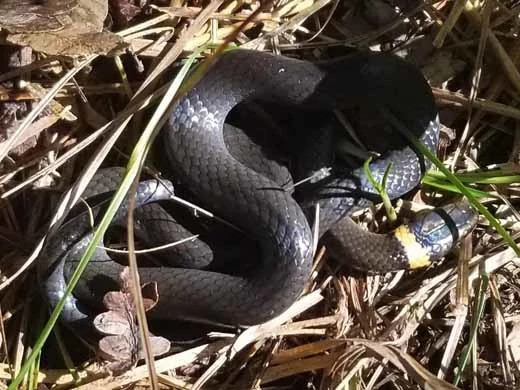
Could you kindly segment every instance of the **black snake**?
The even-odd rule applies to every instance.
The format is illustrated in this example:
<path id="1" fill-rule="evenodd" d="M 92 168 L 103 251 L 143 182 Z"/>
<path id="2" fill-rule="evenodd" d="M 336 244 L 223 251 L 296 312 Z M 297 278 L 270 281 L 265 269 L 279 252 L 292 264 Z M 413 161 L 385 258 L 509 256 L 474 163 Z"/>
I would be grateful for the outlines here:
<path id="1" fill-rule="evenodd" d="M 223 126 L 228 113 L 239 103 L 253 99 L 270 101 L 280 105 L 332 110 L 362 104 L 385 107 L 403 122 L 430 150 L 435 151 L 439 136 L 437 111 L 430 87 L 420 72 L 412 65 L 391 54 L 355 53 L 343 59 L 318 64 L 255 51 L 234 50 L 223 54 L 198 84 L 181 99 L 162 131 L 162 141 L 176 181 L 181 182 L 206 208 L 235 225 L 257 242 L 262 257 L 254 269 L 238 275 L 220 273 L 200 267 L 149 267 L 140 269 L 142 281 L 158 282 L 160 300 L 150 315 L 159 318 L 246 325 L 261 323 L 280 313 L 293 303 L 302 291 L 309 278 L 312 262 L 312 236 L 310 226 L 315 205 L 319 204 L 319 230 L 332 250 L 360 269 L 379 272 L 425 265 L 446 253 L 459 235 L 463 235 L 473 226 L 476 217 L 470 207 L 462 203 L 448 206 L 440 211 L 423 215 L 419 221 L 398 229 L 396 234 L 378 235 L 366 232 L 353 223 L 347 215 L 366 206 L 378 196 L 361 168 L 349 172 L 337 171 L 317 185 L 311 197 L 300 203 L 265 174 L 254 170 L 232 157 L 224 141 Z M 62 297 L 66 281 L 91 237 L 91 227 L 85 212 L 65 224 L 47 243 L 39 262 L 39 279 L 52 307 Z M 98 303 L 105 292 L 116 285 L 122 266 L 110 259 L 104 249 L 98 248 L 75 291 L 68 300 L 61 318 L 68 322 L 82 320 L 88 312 L 83 303 Z M 370 165 L 373 174 L 380 182 L 388 165 L 392 161 L 386 188 L 391 199 L 400 197 L 418 185 L 429 163 L 409 146 L 386 153 Z M 150 180 L 140 183 L 137 204 L 142 205 L 169 197 L 172 185 Z M 91 195 L 110 193 L 117 185 L 121 175 L 104 170 L 90 186 Z M 126 212 L 122 207 L 114 223 L 122 226 Z M 94 208 L 94 216 L 99 215 L 101 208 Z"/>

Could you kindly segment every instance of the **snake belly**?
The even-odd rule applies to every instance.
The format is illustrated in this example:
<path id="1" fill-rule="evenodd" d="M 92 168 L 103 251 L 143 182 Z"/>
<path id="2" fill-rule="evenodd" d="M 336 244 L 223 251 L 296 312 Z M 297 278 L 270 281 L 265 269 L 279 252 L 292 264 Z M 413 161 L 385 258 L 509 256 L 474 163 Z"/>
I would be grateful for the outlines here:
<path id="1" fill-rule="evenodd" d="M 274 317 L 289 307 L 302 292 L 309 278 L 312 262 L 312 237 L 309 221 L 313 222 L 308 211 L 316 203 L 320 205 L 319 235 L 333 230 L 336 223 L 356 210 L 367 206 L 377 195 L 361 168 L 348 173 L 334 172 L 302 206 L 287 192 L 269 178 L 239 162 L 231 155 L 224 142 L 223 127 L 227 115 L 237 104 L 250 99 L 264 100 L 282 105 L 332 110 L 362 104 L 384 107 L 393 114 L 432 151 L 436 149 L 439 133 L 437 112 L 431 91 L 420 71 L 410 64 L 390 54 L 356 53 L 343 59 L 320 64 L 249 50 L 233 50 L 223 54 L 197 85 L 182 98 L 162 130 L 164 148 L 175 179 L 187 187 L 206 208 L 238 227 L 259 244 L 261 259 L 253 271 L 242 275 L 230 275 L 205 270 L 162 267 L 140 268 L 141 282 L 157 282 L 160 299 L 149 316 L 160 319 L 176 319 L 236 325 L 258 324 Z M 52 305 L 63 291 L 63 273 L 70 274 L 76 265 L 78 255 L 85 246 L 86 228 L 72 234 L 67 232 L 78 228 L 70 224 L 61 228 L 58 237 L 44 254 L 48 258 L 40 268 L 40 279 Z M 417 186 L 429 164 L 409 146 L 386 153 L 369 166 L 376 180 L 381 180 L 389 163 L 393 164 L 387 180 L 388 195 L 393 199 L 401 196 Z M 117 281 L 122 267 L 99 248 L 81 279 L 62 317 L 70 322 L 84 317 L 79 301 L 100 302 L 103 292 L 109 289 L 107 280 Z M 138 204 L 164 199 L 164 189 L 155 197 L 149 197 Z"/>

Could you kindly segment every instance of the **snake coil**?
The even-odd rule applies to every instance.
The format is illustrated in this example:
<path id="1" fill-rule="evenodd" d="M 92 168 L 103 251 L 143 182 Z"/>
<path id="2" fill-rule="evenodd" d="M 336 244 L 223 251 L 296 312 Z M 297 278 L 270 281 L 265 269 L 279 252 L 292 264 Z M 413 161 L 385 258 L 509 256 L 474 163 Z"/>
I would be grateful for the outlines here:
<path id="1" fill-rule="evenodd" d="M 178 104 L 162 132 L 167 157 L 177 180 L 191 190 L 205 207 L 234 224 L 258 243 L 262 258 L 254 271 L 241 275 L 231 275 L 204 270 L 169 267 L 141 268 L 142 282 L 153 281 L 158 283 L 160 299 L 150 316 L 158 318 L 245 325 L 261 323 L 279 314 L 295 301 L 308 281 L 312 262 L 312 236 L 306 212 L 289 193 L 282 191 L 271 179 L 236 160 L 230 153 L 224 141 L 223 127 L 227 114 L 240 102 L 251 99 L 265 100 L 282 105 L 332 110 L 359 104 L 387 107 L 432 151 L 436 150 L 439 134 L 437 112 L 430 87 L 418 69 L 390 54 L 357 53 L 341 60 L 318 64 L 255 51 L 235 50 L 224 53 L 205 76 Z M 347 216 L 366 205 L 377 195 L 361 168 L 344 175 L 337 172 L 320 186 L 311 204 L 320 206 L 319 233 L 326 233 L 331 247 L 338 253 L 345 243 L 349 249 L 342 254 L 363 270 L 384 271 L 428 264 L 434 257 L 444 253 L 453 245 L 452 229 L 438 230 L 439 219 L 429 214 L 418 223 L 391 235 L 374 235 L 359 228 Z M 63 296 L 65 282 L 74 268 L 92 233 L 84 212 L 64 226 L 49 241 L 42 255 L 39 268 L 40 281 L 51 305 Z M 111 260 L 102 248 L 98 248 L 62 314 L 62 319 L 70 323 L 84 319 L 88 313 L 81 304 L 86 303 L 97 304 L 118 278 L 123 266 Z M 376 180 L 381 180 L 388 164 L 393 164 L 387 180 L 387 192 L 393 200 L 416 187 L 429 164 L 409 146 L 386 153 L 369 166 Z M 171 185 L 151 180 L 140 184 L 137 203 L 141 206 L 169 197 Z M 474 215 L 469 207 L 459 204 L 438 215 L 454 216 L 454 226 L 463 234 L 469 229 L 467 219 L 474 223 Z M 116 187 L 117 177 L 104 170 L 90 186 L 95 194 L 108 192 Z M 121 224 L 125 213 L 123 208 L 114 222 Z M 431 242 L 432 232 L 441 242 Z M 94 208 L 96 216 L 102 210 Z M 419 259 L 412 264 L 410 257 Z"/>

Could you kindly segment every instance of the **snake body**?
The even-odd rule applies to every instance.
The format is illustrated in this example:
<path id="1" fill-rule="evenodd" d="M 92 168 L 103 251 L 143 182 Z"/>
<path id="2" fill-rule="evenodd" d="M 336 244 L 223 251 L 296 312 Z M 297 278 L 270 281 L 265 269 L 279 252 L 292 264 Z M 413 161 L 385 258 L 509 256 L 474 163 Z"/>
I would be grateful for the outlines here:
<path id="1" fill-rule="evenodd" d="M 435 150 L 439 135 L 439 124 L 433 96 L 426 80 L 414 66 L 390 54 L 357 53 L 341 60 L 318 64 L 255 51 L 235 50 L 223 54 L 200 82 L 181 99 L 162 131 L 164 148 L 176 180 L 188 188 L 205 207 L 238 227 L 259 244 L 261 260 L 254 270 L 241 275 L 232 275 L 201 269 L 151 267 L 141 269 L 142 282 L 157 281 L 160 299 L 150 315 L 157 318 L 190 320 L 223 324 L 246 325 L 261 323 L 280 313 L 296 300 L 309 278 L 312 262 L 312 236 L 309 222 L 313 223 L 313 206 L 319 204 L 319 232 L 328 234 L 332 247 L 338 248 L 340 241 L 351 240 L 349 255 L 363 267 L 378 271 L 411 267 L 410 258 L 398 236 L 371 236 L 348 219 L 349 214 L 369 204 L 377 195 L 361 168 L 347 173 L 335 170 L 332 176 L 321 182 L 312 196 L 300 204 L 264 173 L 256 171 L 231 156 L 224 139 L 223 128 L 227 115 L 237 104 L 250 99 L 266 100 L 282 105 L 324 110 L 340 109 L 359 104 L 385 107 L 397 117 L 431 150 Z M 91 233 L 87 218 L 84 213 L 64 226 L 49 240 L 40 262 L 39 273 L 42 286 L 52 306 L 63 293 L 65 281 L 75 267 Z M 99 303 L 106 290 L 114 288 L 123 267 L 110 259 L 104 250 L 98 249 L 61 316 L 67 322 L 79 321 L 87 315 L 81 303 Z M 380 182 L 389 163 L 393 164 L 387 180 L 387 192 L 392 199 L 401 196 L 417 186 L 429 163 L 408 146 L 385 154 L 369 165 L 373 174 Z M 143 206 L 168 197 L 171 186 L 152 180 L 141 183 L 137 204 Z M 460 206 L 456 219 L 473 218 L 469 208 Z M 409 232 L 419 231 L 429 223 L 421 223 L 418 228 L 410 227 Z M 423 253 L 424 266 L 434 257 Z M 125 213 L 124 207 L 115 222 L 120 224 Z M 95 208 L 95 215 L 102 209 Z"/>

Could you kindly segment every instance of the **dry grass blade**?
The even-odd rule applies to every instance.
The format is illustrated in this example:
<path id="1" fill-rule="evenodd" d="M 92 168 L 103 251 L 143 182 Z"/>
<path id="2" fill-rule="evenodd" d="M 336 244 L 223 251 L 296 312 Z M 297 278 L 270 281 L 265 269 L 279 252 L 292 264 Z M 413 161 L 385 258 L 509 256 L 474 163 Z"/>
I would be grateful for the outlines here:
<path id="1" fill-rule="evenodd" d="M 408 354 L 392 346 L 385 346 L 381 344 L 364 340 L 355 340 L 355 342 L 363 345 L 381 357 L 387 360 L 397 367 L 400 370 L 412 378 L 425 389 L 454 390 L 458 389 L 457 387 L 436 377 L 426 369 Z"/>
<path id="2" fill-rule="evenodd" d="M 504 380 L 507 385 L 513 386 L 514 380 L 514 376 L 512 372 L 509 357 L 510 346 L 507 337 L 507 327 L 505 321 L 503 310 L 503 306 L 501 302 L 500 295 L 496 278 L 492 277 L 490 281 L 490 285 L 491 301 L 493 309 L 493 314 L 494 320 L 493 320 L 495 343 L 500 359 Z"/>
<path id="3" fill-rule="evenodd" d="M 73 376 L 69 370 L 42 370 L 38 375 L 38 382 L 55 385 L 63 388 L 74 385 L 74 388 L 87 390 L 100 389 L 116 389 L 136 382 L 147 377 L 148 373 L 146 365 L 142 365 L 135 368 L 121 376 L 114 377 L 109 374 L 104 367 L 97 364 L 93 364 L 85 368 L 78 370 Z M 217 342 L 212 344 L 204 344 L 170 356 L 155 361 L 155 365 L 157 372 L 166 372 L 185 365 L 192 363 L 202 356 L 214 353 L 222 347 L 222 342 Z M 5 379 L 11 379 L 10 372 L 10 366 L 3 363 L 0 367 L 0 378 Z"/>
<path id="4" fill-rule="evenodd" d="M 263 385 L 284 378 L 293 376 L 301 373 L 323 369 L 331 366 L 335 363 L 339 356 L 339 352 L 324 355 L 320 355 L 291 361 L 276 365 L 268 368 L 265 373 L 261 378 L 261 384 Z"/>
<path id="5" fill-rule="evenodd" d="M 468 276 L 469 272 L 468 268 L 472 248 L 471 243 L 465 240 L 463 245 L 463 249 L 459 254 L 456 285 L 456 299 L 454 311 L 455 319 L 442 359 L 441 366 L 437 375 L 440 379 L 444 379 L 447 374 L 449 368 L 456 351 L 462 332 L 466 324 L 469 304 L 469 295 Z"/>
<path id="6" fill-rule="evenodd" d="M 147 377 L 149 372 L 147 365 L 141 365 L 118 377 L 112 377 L 110 376 L 92 381 L 86 380 L 84 384 L 76 387 L 79 390 L 98 390 L 115 389 L 123 387 L 138 381 Z M 215 348 L 217 348 L 219 344 L 206 344 L 155 361 L 155 368 L 157 372 L 165 372 L 188 364 L 193 362 L 203 354 L 209 350 L 213 352 Z"/>
<path id="7" fill-rule="evenodd" d="M 323 340 L 306 344 L 289 349 L 283 350 L 279 352 L 274 355 L 270 362 L 272 366 L 273 365 L 280 364 L 308 357 L 314 355 L 322 353 L 329 350 L 329 349 L 333 349 L 345 344 L 346 340 L 328 339 Z"/>
<path id="8" fill-rule="evenodd" d="M 148 89 L 152 82 L 174 62 L 182 52 L 187 41 L 193 37 L 200 30 L 202 25 L 207 22 L 211 16 L 223 2 L 222 0 L 215 0 L 202 10 L 194 21 L 190 25 L 173 47 L 168 51 L 156 66 L 150 73 L 137 92 L 136 95 Z"/>
<path id="9" fill-rule="evenodd" d="M 233 344 L 230 353 L 230 359 L 231 359 L 248 345 L 264 337 L 270 337 L 276 335 L 276 329 L 282 324 L 296 316 L 304 312 L 321 301 L 323 298 L 320 291 L 318 290 L 313 292 L 299 299 L 299 300 L 283 313 L 277 317 L 260 325 L 254 326 L 249 328 L 240 335 Z"/>
<path id="10" fill-rule="evenodd" d="M 161 7 L 153 6 L 153 8 L 166 13 L 173 17 L 184 17 L 193 18 L 201 12 L 201 7 Z M 235 20 L 242 21 L 250 18 L 250 15 L 246 13 L 239 13 L 215 12 L 211 17 L 218 20 Z M 267 21 L 279 22 L 280 18 L 273 14 L 268 12 L 260 12 L 255 16 L 255 20 L 260 21 L 268 20 Z"/>
<path id="11" fill-rule="evenodd" d="M 500 103 L 484 99 L 477 98 L 471 102 L 470 98 L 458 93 L 448 91 L 436 88 L 433 88 L 434 94 L 440 104 L 453 103 L 466 108 L 470 105 L 477 109 L 490 113 L 496 114 L 515 119 L 520 120 L 520 109 Z"/>
<path id="12" fill-rule="evenodd" d="M 502 66 L 504 72 L 515 89 L 520 93 L 520 73 L 502 44 L 494 33 L 490 31 L 489 34 L 489 42 L 499 60 L 498 64 Z M 482 18 L 479 12 L 480 9 L 469 1 L 466 4 L 465 13 L 474 26 L 482 26 Z"/>
<path id="13" fill-rule="evenodd" d="M 467 0 L 456 0 L 448 16 L 442 25 L 437 35 L 433 41 L 433 45 L 436 47 L 442 47 L 446 38 L 451 31 L 454 27 L 458 19 L 462 13 L 466 4 Z"/>
<path id="14" fill-rule="evenodd" d="M 256 341 L 268 338 L 275 337 L 284 333 L 281 325 L 304 312 L 318 303 L 323 299 L 319 290 L 313 292 L 302 297 L 297 301 L 283 313 L 271 320 L 260 325 L 250 327 L 237 337 L 235 341 L 227 348 L 221 351 L 220 355 L 215 361 L 197 381 L 194 385 L 194 389 L 200 389 L 226 362 L 235 358 L 237 354 Z M 294 330 L 289 334 L 296 334 L 307 333 L 301 329 L 309 325 L 307 323 L 303 325 L 294 325 L 299 330 Z"/>
<path id="15" fill-rule="evenodd" d="M 50 102 L 61 88 L 76 74 L 93 60 L 96 56 L 89 56 L 74 67 L 62 77 L 44 97 L 24 119 L 14 134 L 9 138 L 7 142 L 0 146 L 0 163 L 7 156 L 11 149 L 19 140 L 25 136 L 26 130 L 29 126 Z"/>
<path id="16" fill-rule="evenodd" d="M 470 98 L 470 103 L 468 106 L 468 110 L 466 124 L 460 139 L 459 144 L 452 161 L 452 169 L 456 165 L 461 154 L 465 149 L 470 130 L 470 126 L 473 110 L 473 106 L 471 103 L 475 101 L 480 87 L 480 83 L 484 53 L 490 32 L 490 28 L 489 28 L 491 12 L 492 7 L 490 2 L 488 2 L 484 5 L 482 22 L 480 25 L 481 31 L 479 39 L 479 44 L 474 66 L 474 72 L 471 85 Z"/>
<path id="17" fill-rule="evenodd" d="M 259 38 L 250 41 L 241 46 L 244 48 L 257 49 L 265 44 L 266 40 L 270 39 L 288 30 L 294 29 L 308 18 L 313 14 L 330 3 L 331 3 L 331 0 L 317 0 L 305 9 L 301 11 L 294 16 L 288 21 L 273 30 Z"/>

